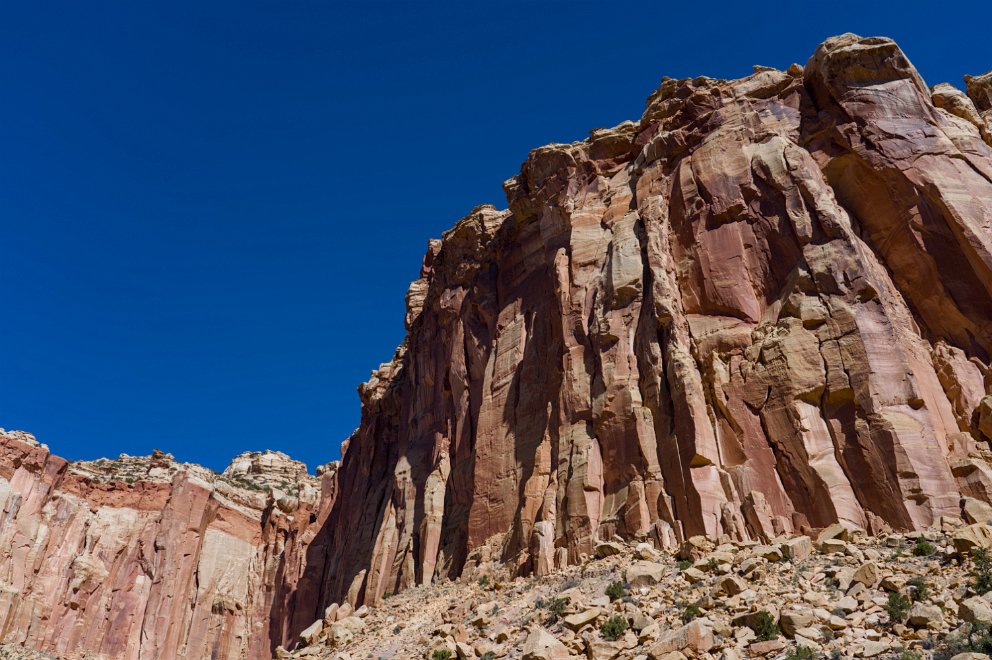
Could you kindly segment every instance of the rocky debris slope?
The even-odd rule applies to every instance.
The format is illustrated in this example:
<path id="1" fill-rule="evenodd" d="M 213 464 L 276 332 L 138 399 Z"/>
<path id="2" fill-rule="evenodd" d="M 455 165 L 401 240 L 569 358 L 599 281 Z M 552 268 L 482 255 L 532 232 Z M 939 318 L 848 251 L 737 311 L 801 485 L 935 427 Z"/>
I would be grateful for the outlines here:
<path id="1" fill-rule="evenodd" d="M 67 463 L 26 433 L 1 432 L 0 445 L 0 641 L 50 653 L 61 658 L 267 658 L 277 644 L 285 642 L 296 615 L 310 621 L 315 615 L 314 594 L 296 585 L 305 576 L 308 544 L 323 537 L 313 529 L 323 522 L 333 493 L 333 469 L 322 482 L 306 474 L 305 466 L 277 452 L 242 454 L 222 476 L 200 466 L 178 463 L 169 455 L 157 451 L 151 456 Z M 311 603 L 298 604 L 304 595 Z"/>
<path id="2" fill-rule="evenodd" d="M 407 293 L 407 340 L 361 389 L 362 425 L 346 443 L 331 528 L 346 531 L 330 538 L 324 602 L 377 603 L 389 593 L 459 575 L 479 562 L 498 557 L 516 573 L 544 575 L 582 562 L 601 538 L 649 539 L 666 550 L 697 534 L 751 543 L 840 522 L 876 533 L 925 529 L 947 516 L 961 516 L 963 498 L 992 501 L 992 476 L 986 450 L 992 430 L 992 153 L 989 142 L 989 75 L 969 78 L 966 94 L 943 84 L 931 90 L 892 40 L 844 35 L 821 44 L 806 65 L 780 71 L 761 66 L 743 80 L 664 79 L 639 120 L 592 132 L 587 141 L 537 148 L 505 187 L 510 210 L 481 206 L 428 246 L 421 275 Z"/>
<path id="3" fill-rule="evenodd" d="M 355 611 L 348 605 L 331 605 L 324 618 L 307 628 L 296 651 L 278 650 L 276 658 L 391 659 L 486 659 L 563 660 L 567 658 L 659 660 L 771 658 L 792 660 L 822 658 L 947 659 L 972 650 L 977 653 L 960 660 L 988 659 L 977 651 L 992 651 L 992 601 L 992 555 L 975 555 L 973 550 L 992 548 L 989 525 L 946 520 L 942 529 L 872 537 L 839 523 L 820 531 L 817 536 L 781 537 L 765 543 L 692 537 L 674 553 L 660 553 L 648 543 L 628 544 L 618 539 L 597 544 L 594 558 L 543 577 L 514 578 L 499 564 L 482 565 L 456 581 L 418 587 Z"/>

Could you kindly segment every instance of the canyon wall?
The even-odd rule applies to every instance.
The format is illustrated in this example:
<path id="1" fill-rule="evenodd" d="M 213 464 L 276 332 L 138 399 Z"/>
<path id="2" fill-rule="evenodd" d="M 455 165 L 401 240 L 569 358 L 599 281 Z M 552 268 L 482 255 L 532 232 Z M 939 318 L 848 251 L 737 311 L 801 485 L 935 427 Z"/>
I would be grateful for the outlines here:
<path id="1" fill-rule="evenodd" d="M 989 360 L 992 353 L 992 156 L 989 127 L 992 76 L 969 77 L 966 94 L 946 84 L 930 89 L 892 40 L 844 35 L 821 44 L 807 64 L 782 71 L 761 67 L 744 80 L 666 79 L 649 99 L 641 120 L 593 132 L 586 141 L 537 148 L 505 187 L 510 210 L 480 206 L 430 247 L 407 297 L 408 338 L 362 389 L 362 425 L 347 442 L 329 525 L 334 531 L 327 547 L 324 603 L 344 598 L 371 603 L 412 585 L 468 573 L 480 562 L 500 560 L 517 572 L 542 574 L 590 555 L 597 541 L 619 535 L 670 548 L 691 534 L 758 540 L 841 521 L 871 531 L 920 529 L 961 514 L 962 497 L 992 500 L 988 440 L 992 432 Z"/>
<path id="2" fill-rule="evenodd" d="M 317 597 L 296 585 L 304 575 L 307 545 L 314 540 L 333 499 L 333 465 L 321 481 L 307 475 L 303 465 L 275 452 L 243 454 L 220 476 L 198 466 L 178 464 L 167 454 L 71 464 L 52 454 L 27 433 L 0 433 L 0 641 L 49 652 L 61 658 L 94 657 L 127 660 L 173 658 L 269 658 L 293 625 L 299 597 L 308 597 L 312 606 Z M 307 624 L 316 617 L 315 609 L 302 607 Z"/>
<path id="3" fill-rule="evenodd" d="M 670 549 L 691 535 L 763 540 L 840 521 L 872 531 L 920 529 L 960 515 L 966 497 L 992 502 L 992 149 L 992 74 L 967 78 L 966 93 L 944 84 L 929 88 L 893 41 L 844 35 L 821 44 L 807 64 L 782 71 L 761 67 L 744 80 L 664 79 L 639 121 L 593 131 L 587 141 L 539 147 L 505 186 L 509 209 L 480 206 L 428 247 L 420 276 L 407 293 L 407 340 L 361 389 L 362 425 L 343 445 L 343 462 L 314 479 L 287 457 L 270 452 L 240 455 L 222 476 L 164 455 L 69 464 L 23 433 L 0 433 L 0 640 L 71 657 L 88 654 L 116 658 L 267 658 L 279 644 L 288 645 L 333 602 L 372 603 L 415 584 L 470 575 L 486 562 L 500 562 L 512 572 L 545 574 L 589 557 L 597 542 L 618 535 Z"/>

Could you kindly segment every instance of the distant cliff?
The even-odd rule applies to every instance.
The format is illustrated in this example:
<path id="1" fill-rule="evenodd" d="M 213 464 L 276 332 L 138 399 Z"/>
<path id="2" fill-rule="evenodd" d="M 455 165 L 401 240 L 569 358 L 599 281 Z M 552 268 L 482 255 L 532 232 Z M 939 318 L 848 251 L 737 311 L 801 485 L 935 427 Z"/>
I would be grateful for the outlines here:
<path id="1" fill-rule="evenodd" d="M 296 585 L 303 575 L 308 543 L 321 536 L 307 529 L 319 527 L 333 496 L 333 464 L 320 480 L 307 475 L 304 465 L 275 452 L 241 454 L 221 476 L 196 465 L 178 464 L 167 454 L 70 464 L 55 456 L 28 434 L 0 432 L 0 623 L 3 641 L 49 652 L 63 658 L 268 658 L 291 626 L 305 625 L 316 616 L 311 606 L 295 624 L 292 615 L 299 596 L 314 604 L 318 595 Z"/>

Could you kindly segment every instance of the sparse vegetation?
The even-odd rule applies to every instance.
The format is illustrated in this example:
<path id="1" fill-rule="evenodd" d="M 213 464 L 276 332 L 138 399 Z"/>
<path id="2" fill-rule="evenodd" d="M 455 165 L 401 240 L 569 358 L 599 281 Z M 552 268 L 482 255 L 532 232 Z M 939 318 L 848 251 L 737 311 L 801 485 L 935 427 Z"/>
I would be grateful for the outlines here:
<path id="1" fill-rule="evenodd" d="M 432 654 L 432 660 L 450 660 L 453 656 L 452 652 L 447 649 L 436 649 Z"/>
<path id="2" fill-rule="evenodd" d="M 758 641 L 769 641 L 778 638 L 781 634 L 778 626 L 773 616 L 766 610 L 760 610 L 757 614 L 753 622 L 748 626 L 755 632 Z"/>
<path id="3" fill-rule="evenodd" d="M 680 560 L 677 565 L 680 571 L 685 571 L 693 565 L 691 561 L 685 560 Z"/>
<path id="4" fill-rule="evenodd" d="M 791 650 L 785 655 L 784 660 L 813 660 L 817 657 L 814 651 L 810 648 L 803 645 L 798 645 L 795 649 Z"/>
<path id="5" fill-rule="evenodd" d="M 564 613 L 568 605 L 568 599 L 561 597 L 554 597 L 547 600 L 540 599 L 536 602 L 536 606 L 540 609 L 545 610 L 548 614 L 546 619 L 546 623 L 551 624 L 556 623 Z"/>
<path id="6" fill-rule="evenodd" d="M 605 593 L 611 600 L 615 600 L 620 599 L 627 595 L 627 590 L 626 586 L 623 582 L 618 580 L 613 582 L 606 588 Z"/>
<path id="7" fill-rule="evenodd" d="M 924 578 L 920 576 L 916 576 L 909 580 L 908 584 L 911 588 L 911 598 L 913 602 L 919 602 L 925 600 L 929 595 L 929 587 Z"/>
<path id="8" fill-rule="evenodd" d="M 913 549 L 913 556 L 928 556 L 933 555 L 936 551 L 936 547 L 930 542 L 924 538 L 920 537 L 917 541 Z"/>
<path id="9" fill-rule="evenodd" d="M 973 566 L 972 570 L 973 584 L 974 590 L 980 594 L 985 594 L 992 589 L 992 558 L 987 550 L 983 548 L 976 548 L 973 552 Z"/>
<path id="10" fill-rule="evenodd" d="M 888 594 L 888 600 L 885 608 L 889 616 L 890 622 L 895 623 L 900 623 L 905 620 L 910 608 L 911 602 L 904 596 L 896 591 Z"/>
<path id="11" fill-rule="evenodd" d="M 623 616 L 613 615 L 602 624 L 600 631 L 605 640 L 614 640 L 621 636 L 628 628 L 628 622 Z"/>
<path id="12" fill-rule="evenodd" d="M 488 588 L 490 585 L 490 580 L 489 576 L 483 576 L 479 577 L 477 581 L 478 586 L 484 588 Z"/>
<path id="13" fill-rule="evenodd" d="M 683 623 L 687 623 L 701 616 L 702 616 L 702 610 L 694 603 L 685 607 L 681 614 L 681 619 Z"/>

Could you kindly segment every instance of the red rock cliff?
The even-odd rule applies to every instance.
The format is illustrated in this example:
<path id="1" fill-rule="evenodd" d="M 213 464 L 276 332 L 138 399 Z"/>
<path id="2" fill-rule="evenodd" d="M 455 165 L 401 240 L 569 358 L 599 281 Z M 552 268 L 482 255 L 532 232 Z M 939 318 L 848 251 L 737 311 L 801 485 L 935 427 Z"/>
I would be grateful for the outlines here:
<path id="1" fill-rule="evenodd" d="M 284 643 L 297 615 L 308 622 L 315 618 L 315 594 L 296 585 L 306 574 L 306 552 L 333 499 L 333 472 L 320 483 L 305 474 L 305 467 L 281 454 L 270 452 L 240 455 L 222 476 L 200 467 L 175 463 L 167 454 L 70 465 L 26 434 L 0 432 L 0 641 L 53 653 L 62 658 L 110 658 L 125 660 L 152 658 L 270 658 L 275 645 Z"/>
<path id="2" fill-rule="evenodd" d="M 344 600 L 372 602 L 411 585 L 470 572 L 481 561 L 502 560 L 516 572 L 541 574 L 582 559 L 598 541 L 618 534 L 670 547 L 692 534 L 756 539 L 841 521 L 872 530 L 921 528 L 959 514 L 965 497 L 992 502 L 992 371 L 992 74 L 967 78 L 967 94 L 945 84 L 929 89 L 894 42 L 846 35 L 824 43 L 807 63 L 784 72 L 762 68 L 743 80 L 664 80 L 639 121 L 593 132 L 585 142 L 537 148 L 505 187 L 510 210 L 479 207 L 428 248 L 420 278 L 408 290 L 408 339 L 360 390 L 363 422 L 346 444 L 342 466 L 315 483 L 285 456 L 242 454 L 222 477 L 164 456 L 69 465 L 24 435 L 0 434 L 0 619 L 2 640 L 73 657 L 87 653 L 116 658 L 263 658 L 323 615 L 323 605 Z"/>
<path id="3" fill-rule="evenodd" d="M 992 482 L 986 442 L 992 431 L 989 360 L 992 353 L 992 152 L 989 145 L 991 76 L 969 78 L 967 95 L 945 84 L 931 90 L 892 40 L 843 35 L 821 45 L 807 64 L 783 72 L 760 67 L 744 80 L 666 79 L 650 98 L 640 121 L 592 132 L 587 141 L 536 149 L 506 186 L 509 211 L 480 206 L 431 246 L 408 296 L 408 339 L 362 389 L 362 424 L 346 445 L 330 527 L 324 602 L 346 598 L 370 602 L 411 585 L 460 574 L 493 552 L 521 572 L 545 573 L 590 553 L 597 538 L 648 536 L 664 547 L 698 533 L 751 540 L 842 521 L 870 530 L 926 528 L 943 516 L 958 517 L 963 495 L 990 501 Z"/>

